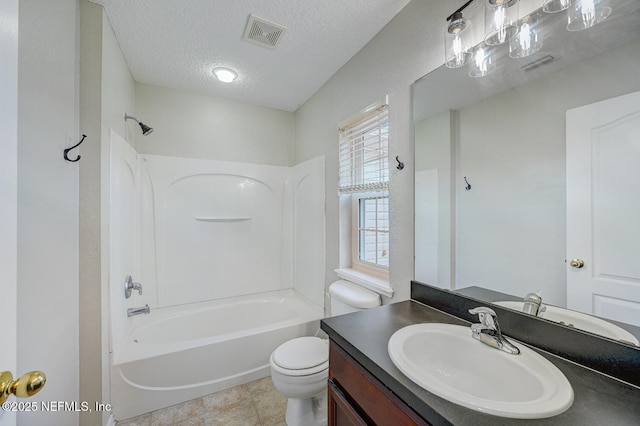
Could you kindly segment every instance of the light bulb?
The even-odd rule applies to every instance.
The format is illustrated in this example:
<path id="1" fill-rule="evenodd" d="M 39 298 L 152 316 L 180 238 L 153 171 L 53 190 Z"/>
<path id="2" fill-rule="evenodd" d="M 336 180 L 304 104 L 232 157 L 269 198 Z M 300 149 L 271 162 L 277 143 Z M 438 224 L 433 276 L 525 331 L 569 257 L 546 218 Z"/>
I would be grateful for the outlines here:
<path id="1" fill-rule="evenodd" d="M 509 56 L 513 58 L 521 58 L 529 56 L 542 48 L 543 44 L 543 30 L 542 13 L 535 13 L 522 19 L 517 31 L 513 37 L 509 41 Z"/>
<path id="2" fill-rule="evenodd" d="M 587 29 L 606 19 L 610 14 L 612 10 L 611 8 L 607 6 L 608 0 L 574 0 L 574 2 L 568 10 L 568 22 L 567 29 L 570 31 L 577 31 Z"/>

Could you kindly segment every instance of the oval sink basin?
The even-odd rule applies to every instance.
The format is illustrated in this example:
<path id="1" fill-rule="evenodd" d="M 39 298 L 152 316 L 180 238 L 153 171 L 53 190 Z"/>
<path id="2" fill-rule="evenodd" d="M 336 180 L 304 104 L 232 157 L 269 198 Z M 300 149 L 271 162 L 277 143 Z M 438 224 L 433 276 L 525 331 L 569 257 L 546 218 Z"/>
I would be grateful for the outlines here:
<path id="1" fill-rule="evenodd" d="M 423 388 L 449 401 L 477 411 L 503 417 L 529 419 L 550 417 L 564 412 L 573 403 L 573 391 L 571 385 L 560 370 L 540 355 L 521 344 L 516 344 L 521 351 L 520 355 L 512 355 L 491 347 L 472 338 L 469 327 L 435 323 L 412 325 L 401 329 L 392 335 L 388 343 L 388 351 L 391 359 L 397 368 L 410 379 Z"/>
<path id="2" fill-rule="evenodd" d="M 637 338 L 627 331 L 618 326 L 600 318 L 567 309 L 560 308 L 555 306 L 546 305 L 546 310 L 537 316 L 539 317 L 585 331 L 589 332 L 637 346 L 640 346 L 640 343 Z M 524 306 L 524 302 L 518 301 L 501 301 L 492 303 L 507 308 L 522 312 Z"/>

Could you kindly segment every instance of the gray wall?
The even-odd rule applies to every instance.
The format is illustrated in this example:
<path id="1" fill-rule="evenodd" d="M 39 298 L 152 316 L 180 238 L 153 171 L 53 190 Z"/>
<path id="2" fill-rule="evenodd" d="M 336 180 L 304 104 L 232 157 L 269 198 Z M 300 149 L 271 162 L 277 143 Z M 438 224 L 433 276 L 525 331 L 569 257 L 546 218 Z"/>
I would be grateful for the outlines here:
<path id="1" fill-rule="evenodd" d="M 293 113 L 184 91 L 137 83 L 135 92 L 137 119 L 154 128 L 154 133 L 146 137 L 141 134 L 139 127 L 130 120 L 129 129 L 135 127 L 136 146 L 139 153 L 253 163 L 284 166 L 293 166 L 294 118 Z"/>
<path id="2" fill-rule="evenodd" d="M 80 163 L 80 222 L 80 264 L 79 315 L 80 342 L 79 350 L 80 372 L 79 390 L 82 401 L 109 403 L 109 335 L 108 276 L 102 272 L 102 266 L 108 264 L 108 248 L 101 236 L 108 231 L 108 221 L 101 209 L 108 201 L 109 194 L 101 192 L 103 178 L 106 171 L 104 164 L 107 152 L 108 129 L 113 128 L 126 138 L 128 129 L 124 120 L 124 112 L 135 113 L 135 90 L 134 83 L 102 7 L 85 0 L 80 0 L 80 75 L 79 79 L 80 111 L 80 129 L 90 137 L 81 147 L 82 159 Z M 80 412 L 80 424 L 97 424 L 106 421 L 108 412 Z M 127 140 L 134 143 L 134 135 L 130 134 Z"/>
<path id="3" fill-rule="evenodd" d="M 460 110 L 457 175 L 456 182 L 462 182 L 462 176 L 470 176 L 476 184 L 469 193 L 457 187 L 456 232 L 456 289 L 476 285 L 519 296 L 542 289 L 545 300 L 553 305 L 566 306 L 566 166 L 566 110 L 640 90 L 640 42 L 633 42 L 550 75 Z"/>
<path id="4" fill-rule="evenodd" d="M 334 269 L 339 266 L 339 200 L 337 195 L 338 175 L 338 149 L 337 124 L 385 95 L 389 96 L 389 127 L 390 131 L 389 154 L 391 171 L 390 182 L 391 235 L 390 248 L 390 282 L 395 291 L 393 301 L 407 299 L 410 295 L 410 281 L 413 277 L 413 255 L 414 227 L 413 214 L 414 150 L 412 137 L 411 96 L 410 86 L 416 80 L 443 63 L 444 45 L 442 30 L 446 18 L 457 6 L 451 2 L 432 0 L 413 0 L 357 54 L 347 63 L 295 113 L 295 163 L 321 155 L 326 155 L 326 245 L 327 249 L 325 277 L 327 285 L 337 278 Z M 396 169 L 396 155 L 406 164 L 402 172 Z"/>

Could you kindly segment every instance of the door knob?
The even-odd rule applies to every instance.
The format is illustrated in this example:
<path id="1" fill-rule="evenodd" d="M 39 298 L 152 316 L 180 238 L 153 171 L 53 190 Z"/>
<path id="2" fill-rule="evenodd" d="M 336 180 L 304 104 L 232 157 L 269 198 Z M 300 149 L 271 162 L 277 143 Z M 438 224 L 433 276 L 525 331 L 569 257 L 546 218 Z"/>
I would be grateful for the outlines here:
<path id="1" fill-rule="evenodd" d="M 46 382 L 46 376 L 43 372 L 37 371 L 33 371 L 25 374 L 16 380 L 14 382 L 12 374 L 8 371 L 0 372 L 0 404 L 6 401 L 6 400 L 11 393 L 19 397 L 24 398 L 33 396 L 43 388 Z"/>
<path id="2" fill-rule="evenodd" d="M 570 266 L 574 268 L 580 269 L 581 268 L 584 266 L 584 261 L 581 259 L 572 259 L 570 262 Z"/>

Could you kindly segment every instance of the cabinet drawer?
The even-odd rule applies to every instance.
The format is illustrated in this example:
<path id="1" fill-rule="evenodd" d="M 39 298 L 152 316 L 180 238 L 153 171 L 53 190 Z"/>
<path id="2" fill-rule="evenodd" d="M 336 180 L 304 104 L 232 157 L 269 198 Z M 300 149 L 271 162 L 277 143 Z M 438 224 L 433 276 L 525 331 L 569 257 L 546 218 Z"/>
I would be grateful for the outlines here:
<path id="1" fill-rule="evenodd" d="M 416 425 L 423 426 L 429 424 L 414 412 L 336 344 L 331 341 L 329 359 L 329 379 L 345 394 L 343 398 L 349 403 L 357 413 L 369 423 L 380 426 L 412 426 Z"/>
<path id="2" fill-rule="evenodd" d="M 328 417 L 329 425 L 334 426 L 367 426 L 367 421 L 360 416 L 356 409 L 346 398 L 340 389 L 332 381 L 328 381 Z"/>

